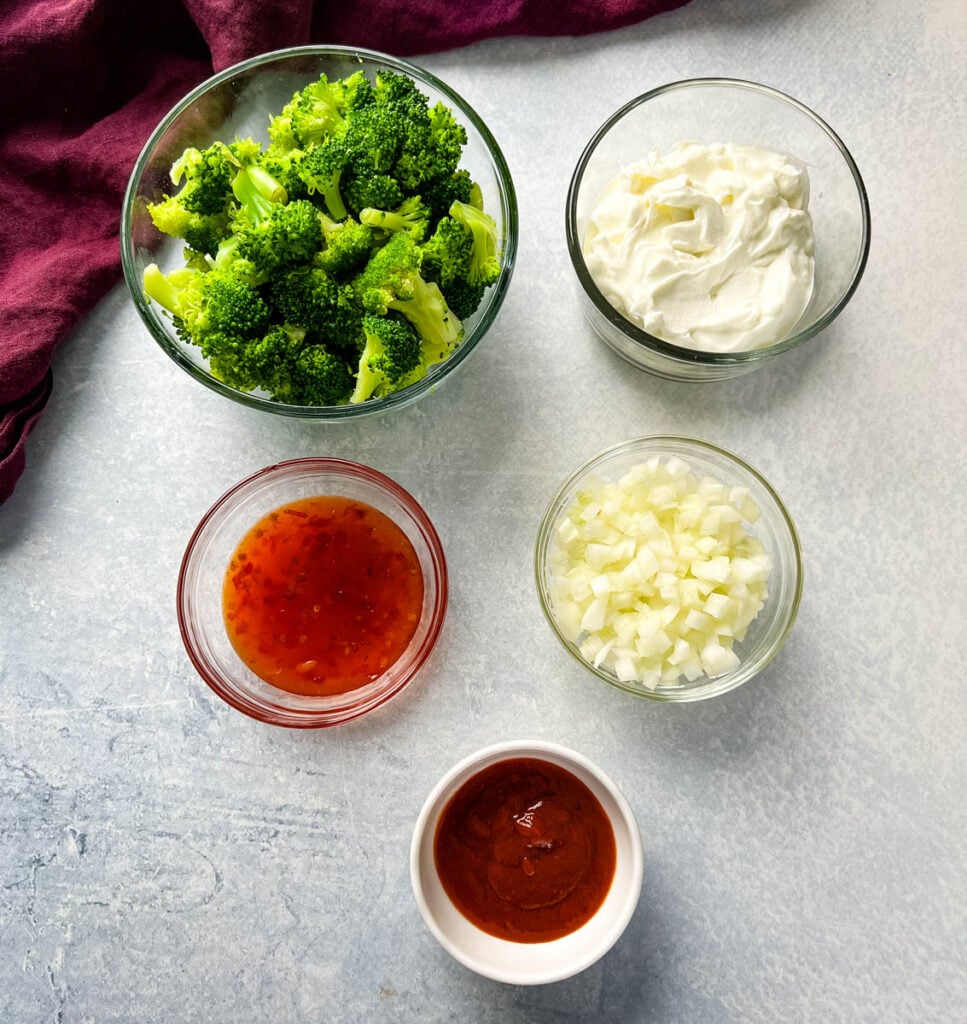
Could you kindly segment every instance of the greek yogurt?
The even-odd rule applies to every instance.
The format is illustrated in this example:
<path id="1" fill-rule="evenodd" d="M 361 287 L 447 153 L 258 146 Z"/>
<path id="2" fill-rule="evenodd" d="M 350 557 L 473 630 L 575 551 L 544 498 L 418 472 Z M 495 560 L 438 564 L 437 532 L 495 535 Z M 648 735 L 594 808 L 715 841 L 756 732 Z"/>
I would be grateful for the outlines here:
<path id="1" fill-rule="evenodd" d="M 752 146 L 682 142 L 665 153 L 653 152 L 645 159 L 622 169 L 604 190 L 590 214 L 583 247 L 587 268 L 604 297 L 625 317 L 656 337 L 695 350 L 732 353 L 769 346 L 787 337 L 805 310 L 813 290 L 815 241 L 808 208 L 809 184 L 806 168 L 789 156 Z"/>

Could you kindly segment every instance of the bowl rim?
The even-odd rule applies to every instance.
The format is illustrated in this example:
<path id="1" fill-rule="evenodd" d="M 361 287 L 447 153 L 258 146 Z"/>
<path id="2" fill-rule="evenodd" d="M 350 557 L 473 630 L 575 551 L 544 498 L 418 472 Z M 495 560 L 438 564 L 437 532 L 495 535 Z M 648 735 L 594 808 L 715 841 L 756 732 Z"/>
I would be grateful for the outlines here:
<path id="1" fill-rule="evenodd" d="M 746 79 L 723 77 L 686 78 L 664 84 L 639 95 L 622 105 L 604 121 L 587 142 L 572 173 L 565 204 L 565 232 L 569 257 L 583 289 L 598 312 L 633 343 L 679 362 L 716 366 L 743 364 L 749 366 L 795 348 L 824 330 L 844 309 L 859 285 L 868 261 L 871 242 L 871 218 L 868 194 L 857 164 L 845 144 L 827 122 L 804 103 L 773 87 Z M 588 270 L 584 260 L 577 225 L 577 200 L 586 167 L 602 138 L 630 111 L 652 99 L 669 92 L 709 86 L 731 88 L 763 94 L 793 107 L 808 118 L 829 137 L 842 156 L 852 177 L 860 203 L 862 235 L 860 250 L 849 285 L 836 303 L 817 321 L 777 342 L 759 349 L 722 353 L 690 349 L 652 335 L 620 314 L 603 295 Z"/>
<path id="2" fill-rule="evenodd" d="M 195 86 L 164 115 L 141 149 L 127 183 L 122 203 L 119 238 L 122 274 L 135 307 L 148 332 L 165 354 L 189 375 L 213 391 L 250 408 L 301 419 L 335 422 L 376 414 L 410 404 L 432 390 L 464 363 L 490 328 L 504 302 L 516 264 L 519 229 L 518 203 L 512 176 L 500 146 L 473 106 L 449 85 L 419 65 L 384 52 L 355 46 L 315 44 L 277 49 L 240 61 L 214 74 Z M 276 61 L 314 56 L 380 63 L 434 88 L 459 109 L 461 120 L 465 117 L 482 139 L 493 163 L 507 215 L 499 278 L 491 287 L 487 308 L 477 323 L 446 360 L 431 367 L 423 379 L 402 390 L 380 398 L 356 404 L 325 406 L 306 406 L 277 402 L 251 392 L 244 392 L 225 384 L 185 355 L 158 326 L 146 302 L 132 251 L 133 211 L 139 183 L 152 150 L 174 121 L 203 94 L 240 74 Z"/>
<path id="3" fill-rule="evenodd" d="M 182 557 L 176 583 L 176 607 L 179 630 L 184 648 L 198 675 L 221 700 L 249 717 L 270 725 L 306 729 L 332 727 L 359 718 L 390 700 L 409 684 L 430 657 L 441 634 L 447 611 L 449 592 L 448 569 L 441 540 L 427 513 L 416 499 L 398 483 L 372 467 L 337 457 L 303 457 L 278 462 L 251 473 L 230 487 L 209 507 L 193 530 Z M 187 607 L 189 574 L 198 556 L 199 544 L 207 528 L 218 515 L 231 514 L 234 499 L 255 489 L 259 483 L 280 474 L 294 473 L 300 469 L 342 473 L 374 485 L 396 500 L 412 518 L 426 545 L 436 594 L 429 610 L 430 623 L 426 635 L 411 656 L 411 662 L 390 687 L 368 695 L 362 700 L 353 700 L 364 688 L 348 692 L 343 702 L 323 708 L 269 707 L 239 690 L 227 689 L 209 669 L 208 661 L 198 647 Z"/>
<path id="4" fill-rule="evenodd" d="M 617 942 L 626 929 L 639 903 L 644 871 L 643 845 L 638 824 L 630 803 L 610 776 L 586 756 L 558 742 L 534 739 L 503 740 L 484 746 L 460 759 L 437 781 L 424 801 L 415 823 L 410 844 L 410 877 L 414 898 L 423 921 L 436 940 L 455 960 L 476 973 L 493 980 L 515 985 L 536 985 L 560 981 L 580 973 L 605 955 Z M 521 967 L 518 971 L 504 972 L 476 958 L 454 942 L 431 913 L 422 880 L 421 860 L 428 845 L 432 862 L 436 824 L 453 792 L 477 771 L 515 756 L 535 758 L 555 758 L 564 766 L 573 765 L 594 780 L 616 807 L 618 820 L 606 810 L 613 830 L 621 828 L 627 839 L 629 886 L 623 897 L 620 909 L 606 933 L 595 945 L 585 947 L 580 956 L 557 968 L 541 973 Z M 523 949 L 529 946 L 548 948 L 579 934 L 580 928 L 568 935 L 545 943 L 516 943 L 483 933 L 487 941 Z"/>
<path id="5" fill-rule="evenodd" d="M 761 472 L 733 451 L 703 439 L 681 434 L 654 434 L 639 436 L 608 446 L 586 460 L 566 477 L 554 493 L 542 516 L 534 548 L 534 577 L 540 605 L 545 618 L 564 650 L 582 667 L 614 688 L 634 696 L 665 703 L 690 703 L 715 697 L 736 689 L 762 672 L 784 646 L 798 615 L 803 586 L 803 562 L 801 544 L 797 528 L 782 498 Z M 564 496 L 591 471 L 619 455 L 642 448 L 642 458 L 664 453 L 653 448 L 669 444 L 710 454 L 715 458 L 721 458 L 753 478 L 773 503 L 788 534 L 793 554 L 791 573 L 792 590 L 781 634 L 756 664 L 753 671 L 742 671 L 748 663 L 744 662 L 730 672 L 704 680 L 680 691 L 658 688 L 653 690 L 625 683 L 584 658 L 564 635 L 552 611 L 545 581 L 546 557 L 553 527 L 561 511 Z"/>

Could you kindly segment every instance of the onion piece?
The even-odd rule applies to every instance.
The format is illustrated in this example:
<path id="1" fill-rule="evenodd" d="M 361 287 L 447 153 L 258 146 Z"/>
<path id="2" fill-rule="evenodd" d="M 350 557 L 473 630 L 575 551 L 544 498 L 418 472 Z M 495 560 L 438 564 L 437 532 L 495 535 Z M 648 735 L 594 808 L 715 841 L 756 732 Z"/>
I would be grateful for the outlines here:
<path id="1" fill-rule="evenodd" d="M 616 481 L 590 480 L 555 526 L 549 559 L 551 604 L 559 628 L 593 666 L 609 669 L 619 680 L 653 689 L 730 672 L 740 663 L 732 645 L 742 639 L 767 600 L 771 561 L 761 542 L 749 530 L 761 513 L 745 486 L 728 486 L 710 477 L 698 477 L 683 458 L 655 456 L 631 468 Z"/>

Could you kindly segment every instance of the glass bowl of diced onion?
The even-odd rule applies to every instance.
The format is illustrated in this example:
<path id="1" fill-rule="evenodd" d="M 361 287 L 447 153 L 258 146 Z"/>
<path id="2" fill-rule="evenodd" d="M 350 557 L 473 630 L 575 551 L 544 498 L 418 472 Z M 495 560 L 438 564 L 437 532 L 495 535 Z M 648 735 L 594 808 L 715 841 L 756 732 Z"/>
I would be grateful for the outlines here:
<path id="1" fill-rule="evenodd" d="M 539 528 L 535 557 L 536 586 L 545 616 L 564 648 L 594 675 L 625 692 L 661 701 L 695 701 L 726 693 L 756 676 L 782 648 L 796 617 L 802 589 L 802 557 L 796 527 L 778 494 L 761 474 L 736 455 L 709 442 L 683 436 L 651 435 L 616 444 L 591 458 L 566 478 L 548 507 Z"/>

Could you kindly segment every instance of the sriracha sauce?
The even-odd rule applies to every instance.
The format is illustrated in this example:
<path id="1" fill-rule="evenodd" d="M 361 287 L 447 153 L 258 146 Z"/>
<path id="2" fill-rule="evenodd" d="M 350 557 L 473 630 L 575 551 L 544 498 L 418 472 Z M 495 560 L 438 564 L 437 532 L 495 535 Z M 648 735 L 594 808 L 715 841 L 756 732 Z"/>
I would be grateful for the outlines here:
<path id="1" fill-rule="evenodd" d="M 608 816 L 592 791 L 576 775 L 553 763 L 533 758 L 510 758 L 488 766 L 467 780 L 450 799 L 440 818 L 435 835 L 434 858 L 439 881 L 458 910 L 477 927 L 499 938 L 526 944 L 555 940 L 578 929 L 596 913 L 610 890 L 617 864 L 614 833 Z"/>

